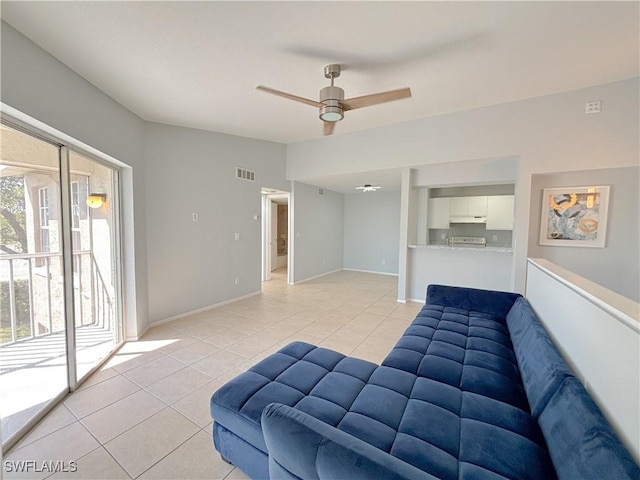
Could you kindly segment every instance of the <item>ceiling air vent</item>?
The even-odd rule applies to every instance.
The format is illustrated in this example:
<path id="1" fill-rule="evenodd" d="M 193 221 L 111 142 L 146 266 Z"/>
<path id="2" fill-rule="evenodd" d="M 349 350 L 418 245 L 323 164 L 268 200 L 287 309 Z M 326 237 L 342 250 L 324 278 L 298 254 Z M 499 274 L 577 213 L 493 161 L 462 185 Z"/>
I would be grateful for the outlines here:
<path id="1" fill-rule="evenodd" d="M 318 196 L 324 196 L 325 192 L 324 188 L 318 188 L 317 190 Z"/>
<path id="2" fill-rule="evenodd" d="M 239 167 L 236 167 L 236 178 L 239 179 L 248 181 L 255 182 L 255 172 L 250 170 Z"/>

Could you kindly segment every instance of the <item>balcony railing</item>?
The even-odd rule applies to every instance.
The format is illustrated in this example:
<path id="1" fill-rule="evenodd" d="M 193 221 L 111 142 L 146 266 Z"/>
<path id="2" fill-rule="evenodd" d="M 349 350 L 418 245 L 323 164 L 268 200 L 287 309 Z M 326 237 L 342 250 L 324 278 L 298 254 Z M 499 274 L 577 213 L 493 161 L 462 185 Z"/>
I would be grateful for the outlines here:
<path id="1" fill-rule="evenodd" d="M 63 295 L 62 255 L 58 253 L 0 255 L 0 294 L 2 298 L 2 313 L 0 319 L 0 344 L 3 346 L 17 342 L 53 334 L 65 330 L 65 319 Z M 73 255 L 73 273 L 75 320 L 76 326 L 94 325 L 108 330 L 113 327 L 115 312 L 112 287 L 106 283 L 94 256 L 91 251 L 76 251 Z"/>

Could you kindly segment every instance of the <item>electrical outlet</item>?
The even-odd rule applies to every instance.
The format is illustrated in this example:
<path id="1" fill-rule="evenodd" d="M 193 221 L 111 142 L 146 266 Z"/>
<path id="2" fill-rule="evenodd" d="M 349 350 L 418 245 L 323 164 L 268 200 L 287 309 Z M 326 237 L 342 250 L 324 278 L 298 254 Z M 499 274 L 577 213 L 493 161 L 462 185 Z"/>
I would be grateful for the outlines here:
<path id="1" fill-rule="evenodd" d="M 386 264 L 386 260 L 382 259 L 381 261 L 381 265 L 385 265 Z"/>
<path id="2" fill-rule="evenodd" d="M 322 264 L 324 267 L 326 265 L 326 261 L 327 260 L 323 259 Z"/>
<path id="3" fill-rule="evenodd" d="M 199 218 L 199 214 L 194 212 L 193 214 L 192 212 L 192 221 L 194 222 L 198 222 Z"/>
<path id="4" fill-rule="evenodd" d="M 235 277 L 234 282 L 234 283 L 237 287 L 240 283 L 240 279 L 239 277 Z"/>
<path id="5" fill-rule="evenodd" d="M 601 113 L 602 109 L 602 104 L 601 100 L 596 100 L 598 101 L 593 101 L 585 103 L 585 114 L 588 114 Z"/>
<path id="6" fill-rule="evenodd" d="M 240 232 L 235 232 L 234 235 L 236 241 L 240 240 Z"/>

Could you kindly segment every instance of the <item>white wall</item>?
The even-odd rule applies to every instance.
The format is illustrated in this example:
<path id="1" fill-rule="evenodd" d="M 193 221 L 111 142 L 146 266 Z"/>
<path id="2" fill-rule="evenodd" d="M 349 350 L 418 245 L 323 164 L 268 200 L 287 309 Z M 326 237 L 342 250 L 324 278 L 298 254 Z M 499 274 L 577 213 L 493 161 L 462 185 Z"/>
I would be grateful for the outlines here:
<path id="1" fill-rule="evenodd" d="M 533 175 L 531 191 L 531 228 L 529 233 L 528 246 L 529 256 L 547 259 L 562 267 L 610 289 L 635 301 L 640 301 L 640 273 L 638 269 L 640 262 L 640 202 L 638 198 L 640 190 L 640 167 L 627 167 L 614 169 L 600 169 L 592 171 L 549 175 Z M 541 210 L 542 192 L 544 188 L 576 186 L 587 186 L 610 185 L 610 192 L 606 241 L 605 248 L 591 248 L 548 246 L 539 246 L 539 230 Z"/>
<path id="2" fill-rule="evenodd" d="M 261 214 L 261 186 L 287 191 L 289 184 L 285 179 L 285 146 L 281 144 L 197 130 L 150 123 L 148 127 L 146 154 L 148 160 L 147 177 L 147 235 L 149 299 L 149 316 L 151 321 L 158 321 L 260 291 L 261 287 L 261 220 L 253 217 Z M 237 166 L 256 171 L 256 182 L 235 179 L 235 170 Z M 192 213 L 198 213 L 199 221 L 193 222 Z M 235 240 L 235 232 L 240 233 L 240 240 Z M 236 286 L 234 280 L 240 278 L 240 283 Z"/>
<path id="3" fill-rule="evenodd" d="M 344 268 L 374 272 L 398 274 L 398 257 L 400 214 L 400 192 L 379 192 L 371 192 L 345 195 L 344 214 Z"/>
<path id="4" fill-rule="evenodd" d="M 408 262 L 407 299 L 424 302 L 426 297 L 426 287 L 431 284 L 441 284 L 504 291 L 509 291 L 511 286 L 511 277 L 513 258 L 513 254 L 480 249 L 449 249 L 441 248 L 433 249 L 417 247 L 409 249 Z"/>
<path id="5" fill-rule="evenodd" d="M 516 222 L 514 234 L 515 256 L 514 289 L 524 291 L 527 248 L 530 228 L 538 228 L 529 224 L 531 204 L 531 179 L 533 174 L 620 167 L 637 166 L 639 162 L 639 80 L 634 79 L 563 93 L 421 119 L 375 129 L 289 145 L 287 151 L 287 176 L 292 180 L 400 167 L 428 165 L 463 160 L 509 158 L 518 158 L 516 185 Z M 584 115 L 585 101 L 602 100 L 603 112 L 595 115 Z M 617 252 L 622 259 L 626 252 Z"/>
<path id="6" fill-rule="evenodd" d="M 293 282 L 297 283 L 317 276 L 343 268 L 344 226 L 344 194 L 324 189 L 324 196 L 319 196 L 317 187 L 311 186 L 297 181 L 293 185 L 292 200 L 290 206 L 293 216 L 293 227 L 290 233 L 290 245 L 293 249 L 294 254 L 293 269 Z"/>
<path id="7" fill-rule="evenodd" d="M 0 96 L 3 103 L 63 133 L 116 159 L 132 168 L 124 170 L 121 180 L 125 209 L 123 213 L 124 261 L 136 274 L 125 277 L 128 309 L 125 313 L 127 337 L 135 338 L 147 326 L 147 285 L 145 177 L 144 144 L 145 122 L 102 92 L 3 21 L 1 25 L 0 84 Z"/>
<path id="8" fill-rule="evenodd" d="M 512 184 L 518 179 L 518 158 L 510 157 L 508 158 L 482 159 L 468 160 L 425 165 L 415 169 L 413 187 L 430 187 L 462 185 L 462 186 L 473 185 Z"/>

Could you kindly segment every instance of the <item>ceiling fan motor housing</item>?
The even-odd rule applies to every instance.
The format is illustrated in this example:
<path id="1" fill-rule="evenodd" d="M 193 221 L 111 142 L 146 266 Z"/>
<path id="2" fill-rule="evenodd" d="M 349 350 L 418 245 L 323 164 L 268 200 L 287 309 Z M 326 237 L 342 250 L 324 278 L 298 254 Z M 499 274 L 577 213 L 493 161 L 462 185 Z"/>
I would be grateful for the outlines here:
<path id="1" fill-rule="evenodd" d="M 324 103 L 324 107 L 320 107 L 319 116 L 323 121 L 336 122 L 343 119 L 344 111 L 341 102 L 344 98 L 344 92 L 342 88 L 334 86 L 327 86 L 320 90 L 320 103 Z"/>

